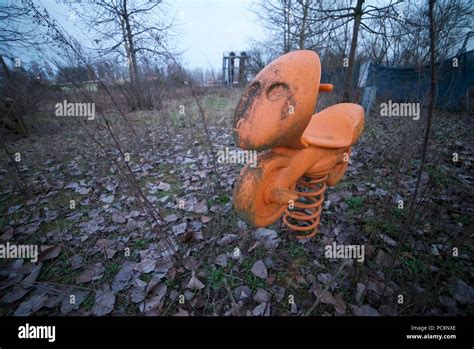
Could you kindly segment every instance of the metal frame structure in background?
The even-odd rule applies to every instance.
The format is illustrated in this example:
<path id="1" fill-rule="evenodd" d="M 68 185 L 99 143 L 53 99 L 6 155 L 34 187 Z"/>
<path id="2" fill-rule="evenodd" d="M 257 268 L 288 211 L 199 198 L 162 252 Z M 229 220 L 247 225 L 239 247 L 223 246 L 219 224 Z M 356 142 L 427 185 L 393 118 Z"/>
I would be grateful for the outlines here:
<path id="1" fill-rule="evenodd" d="M 247 82 L 247 78 L 246 63 L 250 57 L 247 53 L 243 51 L 238 55 L 233 52 L 223 54 L 222 69 L 222 85 L 227 86 L 232 86 L 236 85 L 241 86 L 245 86 Z"/>

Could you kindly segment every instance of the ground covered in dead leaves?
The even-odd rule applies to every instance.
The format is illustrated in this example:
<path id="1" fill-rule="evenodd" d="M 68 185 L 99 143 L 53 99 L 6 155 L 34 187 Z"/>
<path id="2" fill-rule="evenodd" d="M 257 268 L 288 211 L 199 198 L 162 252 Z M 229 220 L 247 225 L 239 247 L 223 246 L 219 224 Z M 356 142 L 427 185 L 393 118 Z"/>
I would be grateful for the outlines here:
<path id="1" fill-rule="evenodd" d="M 39 260 L 6 259 L 0 260 L 0 314 L 5 315 L 377 315 L 473 315 L 474 279 L 472 264 L 473 166 L 473 142 L 469 115 L 437 112 L 417 211 L 411 227 L 406 226 L 407 207 L 415 184 L 421 149 L 422 123 L 385 119 L 370 114 L 362 140 L 354 147 L 348 172 L 341 183 L 328 191 L 319 233 L 314 239 L 298 241 L 279 221 L 268 228 L 252 229 L 237 217 L 232 207 L 232 188 L 242 164 L 216 164 L 211 153 L 225 148 L 236 149 L 231 133 L 230 121 L 240 93 L 216 91 L 199 97 L 206 111 L 213 150 L 209 145 L 193 99 L 176 100 L 163 112 L 133 113 L 127 115 L 135 132 L 116 115 L 110 114 L 121 150 L 105 130 L 89 124 L 84 129 L 71 120 L 55 120 L 49 115 L 38 116 L 43 128 L 28 139 L 10 139 L 2 153 L 0 214 L 1 226 L 0 243 L 40 245 Z M 325 247 L 334 244 L 364 244 L 364 261 L 325 258 Z M 180 115 L 174 108 L 182 103 L 186 106 L 187 115 Z M 458 153 L 460 161 L 452 162 L 452 153 Z M 21 154 L 21 161 L 13 160 L 16 153 Z"/>

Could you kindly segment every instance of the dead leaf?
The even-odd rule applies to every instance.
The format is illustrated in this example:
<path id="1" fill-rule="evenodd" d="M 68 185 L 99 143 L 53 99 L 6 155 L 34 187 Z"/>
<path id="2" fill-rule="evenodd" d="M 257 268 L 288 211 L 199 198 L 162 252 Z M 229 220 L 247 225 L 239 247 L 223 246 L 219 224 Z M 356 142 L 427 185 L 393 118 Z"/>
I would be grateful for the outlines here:
<path id="1" fill-rule="evenodd" d="M 178 220 L 178 218 L 176 214 L 171 214 L 164 217 L 164 221 L 168 223 L 170 223 L 174 222 Z"/>
<path id="2" fill-rule="evenodd" d="M 204 240 L 203 235 L 201 231 L 197 231 L 193 232 L 193 234 L 194 240 L 198 241 L 200 240 Z"/>
<path id="3" fill-rule="evenodd" d="M 72 270 L 75 270 L 81 268 L 83 264 L 83 258 L 79 255 L 75 255 L 71 257 L 70 264 Z"/>
<path id="4" fill-rule="evenodd" d="M 379 235 L 380 239 L 389 245 L 389 246 L 396 247 L 398 243 L 387 235 L 380 233 Z"/>
<path id="5" fill-rule="evenodd" d="M 336 301 L 334 297 L 329 291 L 330 290 L 327 290 L 322 293 L 320 300 L 321 303 L 326 304 L 330 304 L 335 305 Z"/>
<path id="6" fill-rule="evenodd" d="M 162 274 L 154 274 L 148 284 L 145 290 L 146 295 L 150 294 L 150 292 L 154 290 L 157 285 L 161 283 Z"/>
<path id="7" fill-rule="evenodd" d="M 161 284 L 155 288 L 151 294 L 149 299 L 146 299 L 144 302 L 140 304 L 140 311 L 147 315 L 158 315 L 161 313 L 161 309 L 163 305 L 162 300 L 167 292 L 167 288 L 166 284 Z"/>
<path id="8" fill-rule="evenodd" d="M 313 286 L 313 294 L 320 299 L 320 302 L 324 304 L 328 304 L 335 305 L 336 301 L 333 295 L 327 290 L 324 291 L 322 287 L 318 284 L 317 284 Z"/>
<path id="9" fill-rule="evenodd" d="M 227 258 L 225 254 L 220 254 L 220 255 L 216 257 L 215 261 L 215 265 L 216 264 L 225 268 L 226 266 L 227 268 Z"/>
<path id="10" fill-rule="evenodd" d="M 474 287 L 467 285 L 463 280 L 459 279 L 458 279 L 456 284 L 456 288 L 455 292 L 454 297 L 460 304 L 473 304 L 474 300 Z"/>
<path id="11" fill-rule="evenodd" d="M 337 204 L 340 200 L 340 196 L 336 193 L 331 193 L 330 195 L 329 193 L 327 200 L 331 202 L 333 204 Z"/>
<path id="12" fill-rule="evenodd" d="M 62 302 L 65 297 L 65 295 L 52 292 L 50 292 L 49 295 L 49 297 L 45 303 L 44 302 L 44 307 L 51 309 L 55 308 Z"/>
<path id="13" fill-rule="evenodd" d="M 64 298 L 63 298 L 60 311 L 61 311 L 61 313 L 65 315 L 70 313 L 70 312 L 74 310 L 78 310 L 83 301 L 87 298 L 90 292 L 88 291 L 77 290 L 73 290 L 66 293 Z"/>
<path id="14" fill-rule="evenodd" d="M 229 244 L 233 242 L 237 239 L 238 236 L 235 234 L 227 234 L 225 235 L 216 243 L 220 246 L 224 246 Z"/>
<path id="15" fill-rule="evenodd" d="M 369 305 L 363 305 L 359 307 L 353 305 L 353 309 L 354 315 L 359 316 L 380 316 L 379 312 L 373 308 Z"/>
<path id="16" fill-rule="evenodd" d="M 72 182 L 68 183 L 68 184 L 64 186 L 64 189 L 75 189 L 80 185 L 76 182 Z"/>
<path id="17" fill-rule="evenodd" d="M 237 301 L 244 300 L 250 298 L 250 297 L 252 293 L 251 289 L 247 286 L 243 285 L 245 286 L 238 286 L 234 291 L 234 297 L 235 297 Z"/>
<path id="18" fill-rule="evenodd" d="M 107 239 L 100 239 L 96 241 L 96 245 L 105 255 L 107 259 L 112 259 L 115 255 L 117 251 L 110 246 L 115 245 L 115 241 Z"/>
<path id="19" fill-rule="evenodd" d="M 114 199 L 114 195 L 110 195 L 102 194 L 99 199 L 103 202 L 107 204 L 111 204 L 112 203 Z"/>
<path id="20" fill-rule="evenodd" d="M 201 222 L 205 224 L 208 223 L 212 220 L 212 217 L 207 216 L 203 215 L 202 217 L 201 215 Z"/>
<path id="21" fill-rule="evenodd" d="M 120 213 L 116 213 L 112 215 L 112 222 L 118 224 L 122 224 L 126 222 L 126 218 L 121 214 Z"/>
<path id="22" fill-rule="evenodd" d="M 274 295 L 277 301 L 277 302 L 281 302 L 283 299 L 285 295 L 286 289 L 280 286 L 276 286 L 276 285 L 271 288 Z"/>
<path id="23" fill-rule="evenodd" d="M 249 246 L 248 253 L 249 253 L 256 249 L 257 247 L 261 245 L 262 244 L 258 241 L 254 241 L 256 242 L 250 247 Z"/>
<path id="24" fill-rule="evenodd" d="M 9 304 L 17 301 L 24 297 L 27 293 L 31 291 L 31 287 L 26 287 L 22 285 L 15 285 L 12 290 L 4 295 L 1 300 L 4 303 Z"/>
<path id="25" fill-rule="evenodd" d="M 171 229 L 174 234 L 177 235 L 183 234 L 186 230 L 187 226 L 187 223 L 185 222 L 182 223 L 177 225 L 172 226 L 172 229 Z"/>
<path id="26" fill-rule="evenodd" d="M 185 287 L 185 288 L 193 290 L 193 289 L 197 289 L 199 290 L 205 287 L 205 285 L 196 277 L 194 272 L 192 272 L 192 275 L 189 281 Z"/>
<path id="27" fill-rule="evenodd" d="M 80 193 L 78 194 L 84 195 L 88 194 L 90 191 L 90 189 L 85 187 L 76 187 L 75 190 L 75 192 Z"/>
<path id="28" fill-rule="evenodd" d="M 63 248 L 59 245 L 55 246 L 47 246 L 43 248 L 39 259 L 39 261 L 42 262 L 53 259 L 59 256 L 60 253 L 62 249 Z"/>
<path id="29" fill-rule="evenodd" d="M 167 258 L 164 258 L 162 259 L 156 263 L 156 267 L 155 267 L 154 271 L 158 273 L 164 274 L 168 273 L 169 269 L 171 268 L 173 264 L 172 260 L 171 260 Z"/>
<path id="30" fill-rule="evenodd" d="M 130 297 L 132 302 L 135 303 L 139 303 L 143 301 L 145 299 L 146 295 L 146 289 L 147 283 L 137 278 L 136 280 L 135 278 L 134 284 L 130 292 Z"/>
<path id="31" fill-rule="evenodd" d="M 47 292 L 41 291 L 37 291 L 32 294 L 30 298 L 26 301 L 22 302 L 16 310 L 13 316 L 28 316 L 33 314 L 42 308 L 46 302 L 49 296 L 48 296 Z"/>
<path id="32" fill-rule="evenodd" d="M 379 250 L 377 255 L 376 258 L 376 262 L 383 267 L 389 268 L 392 267 L 393 263 L 393 260 L 391 256 L 383 251 L 384 250 Z"/>
<path id="33" fill-rule="evenodd" d="M 29 275 L 25 277 L 22 281 L 23 284 L 29 285 L 35 283 L 41 271 L 42 267 L 42 263 L 40 263 L 32 269 Z"/>
<path id="34" fill-rule="evenodd" d="M 189 316 L 189 312 L 181 308 L 179 308 L 179 311 L 173 316 L 181 317 L 185 317 Z"/>
<path id="35" fill-rule="evenodd" d="M 113 311 L 115 303 L 115 296 L 108 285 L 103 285 L 101 289 L 96 292 L 95 302 L 92 309 L 92 313 L 97 316 L 102 316 L 110 313 Z"/>
<path id="36" fill-rule="evenodd" d="M 319 281 L 323 284 L 327 284 L 332 278 L 331 274 L 327 273 L 321 273 L 317 275 L 318 282 Z"/>
<path id="37" fill-rule="evenodd" d="M 98 262 L 93 266 L 87 269 L 86 270 L 83 274 L 79 275 L 76 279 L 76 283 L 86 283 L 95 280 L 97 280 L 103 277 L 105 270 L 105 268 L 102 263 Z"/>
<path id="38" fill-rule="evenodd" d="M 134 270 L 138 271 L 141 273 L 148 273 L 154 270 L 156 265 L 156 259 L 146 258 L 144 260 L 137 264 L 134 268 Z"/>
<path id="39" fill-rule="evenodd" d="M 160 183 L 157 188 L 158 190 L 165 191 L 169 191 L 171 189 L 171 185 L 165 182 L 160 182 Z"/>
<path id="40" fill-rule="evenodd" d="M 121 270 L 115 275 L 114 280 L 112 283 L 112 289 L 114 292 L 118 292 L 122 290 L 126 289 L 131 286 L 131 281 L 134 275 L 139 274 L 134 269 L 137 263 L 130 261 L 126 261 L 122 266 Z"/>
<path id="41" fill-rule="evenodd" d="M 356 297 L 356 302 L 359 303 L 362 301 L 362 297 L 366 288 L 366 286 L 365 285 L 361 283 L 357 283 L 357 288 Z"/>
<path id="42" fill-rule="evenodd" d="M 261 288 L 258 288 L 256 293 L 253 298 L 253 300 L 259 303 L 267 303 L 270 301 L 271 297 L 270 293 L 265 290 Z"/>
<path id="43" fill-rule="evenodd" d="M 266 279 L 268 276 L 268 272 L 266 267 L 262 260 L 257 260 L 253 265 L 251 269 L 251 272 L 256 276 L 262 279 Z"/>
<path id="44" fill-rule="evenodd" d="M 298 275 L 295 276 L 295 280 L 300 284 L 305 285 L 303 286 L 308 286 L 308 282 L 306 280 L 303 276 L 298 274 Z"/>
<path id="45" fill-rule="evenodd" d="M 254 233 L 254 238 L 259 241 L 268 249 L 273 249 L 277 247 L 279 242 L 278 236 L 276 232 L 272 230 L 264 228 L 258 228 Z"/>
<path id="46" fill-rule="evenodd" d="M 343 315 L 346 313 L 347 307 L 346 303 L 342 297 L 342 296 L 338 294 L 338 295 L 335 296 L 335 309 L 337 313 Z"/>
<path id="47" fill-rule="evenodd" d="M 385 287 L 385 284 L 374 279 L 369 279 L 369 281 L 367 285 L 367 289 L 368 291 L 372 291 L 380 295 L 381 295 Z"/>
<path id="48" fill-rule="evenodd" d="M 208 212 L 208 208 L 207 205 L 206 200 L 202 200 L 196 204 L 194 208 L 194 212 L 200 214 L 204 214 Z"/>
<path id="49" fill-rule="evenodd" d="M 254 316 L 269 316 L 270 314 L 270 305 L 267 303 L 261 303 L 261 304 L 254 308 L 254 309 L 252 312 Z"/>

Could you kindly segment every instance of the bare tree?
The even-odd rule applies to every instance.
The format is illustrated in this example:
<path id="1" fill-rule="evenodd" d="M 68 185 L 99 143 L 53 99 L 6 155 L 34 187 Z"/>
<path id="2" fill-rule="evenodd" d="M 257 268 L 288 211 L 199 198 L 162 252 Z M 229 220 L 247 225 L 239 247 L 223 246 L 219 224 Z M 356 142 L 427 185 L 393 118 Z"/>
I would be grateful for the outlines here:
<path id="1" fill-rule="evenodd" d="M 40 76 L 38 72 L 33 76 L 24 69 L 22 60 L 17 55 L 21 50 L 38 46 L 43 40 L 39 37 L 36 26 L 31 24 L 31 14 L 29 9 L 19 5 L 18 3 L 9 1 L 0 5 L 0 75 L 2 79 L 0 81 L 0 108 L 1 120 L 3 125 L 0 131 L 0 139 L 5 127 L 16 132 L 20 132 L 25 135 L 28 133 L 24 117 L 26 113 L 35 109 L 37 100 L 37 94 L 34 85 L 39 83 Z M 13 62 L 10 67 L 7 63 L 9 61 Z M 33 68 L 37 70 L 37 66 Z"/>
<path id="2" fill-rule="evenodd" d="M 253 10 L 259 21 L 261 23 L 268 33 L 268 42 L 272 42 L 275 49 L 281 53 L 286 53 L 290 51 L 290 12 L 292 0 L 276 0 L 272 1 L 261 1 Z"/>
<path id="3" fill-rule="evenodd" d="M 259 20 L 268 32 L 268 40 L 266 44 L 273 43 L 273 50 L 281 53 L 286 53 L 295 49 L 309 49 L 314 48 L 315 28 L 318 28 L 318 24 L 313 17 L 313 12 L 310 10 L 315 0 L 273 0 L 269 1 L 262 1 L 254 8 L 254 12 Z"/>
<path id="4" fill-rule="evenodd" d="M 293 29 L 292 34 L 296 41 L 299 49 L 303 49 L 308 48 L 309 44 L 308 42 L 312 36 L 312 30 L 313 26 L 311 22 L 311 14 L 310 7 L 312 4 L 312 0 L 298 0 L 292 9 L 293 13 L 293 18 L 299 19 L 293 21 L 294 31 Z"/>
<path id="5" fill-rule="evenodd" d="M 0 54 L 5 55 L 6 51 L 16 48 L 21 48 L 30 47 L 38 43 L 38 37 L 34 26 L 28 25 L 31 24 L 30 10 L 20 5 L 16 2 L 6 3 L 0 4 Z"/>
<path id="6" fill-rule="evenodd" d="M 279 55 L 273 50 L 263 45 L 254 43 L 250 48 L 248 52 L 250 57 L 247 64 L 247 68 L 250 74 L 255 75 L 267 65 L 274 59 Z"/>
<path id="7" fill-rule="evenodd" d="M 377 33 L 372 30 L 372 22 L 383 18 L 383 21 L 398 20 L 397 8 L 404 2 L 400 0 L 391 0 L 385 5 L 367 5 L 364 0 L 356 0 L 354 5 L 351 5 L 352 1 L 344 0 L 324 0 L 320 1 L 302 0 L 275 0 L 273 1 L 265 1 L 260 4 L 256 11 L 262 24 L 269 32 L 270 39 L 274 42 L 279 42 L 277 38 L 283 37 L 283 44 L 280 51 L 284 53 L 294 49 L 313 49 L 325 53 L 329 52 L 333 55 L 343 53 L 345 66 L 347 69 L 344 81 L 344 100 L 349 101 L 352 97 L 352 85 L 355 64 L 359 41 L 362 32 Z M 352 24 L 351 32 L 347 31 Z"/>
<path id="8" fill-rule="evenodd" d="M 424 2 L 409 1 L 399 8 L 399 13 L 396 21 L 386 21 L 383 17 L 372 22 L 371 31 L 362 43 L 372 61 L 396 66 L 419 65 L 428 64 L 430 48 L 428 4 Z M 435 36 L 436 56 L 438 60 L 442 60 L 449 56 L 456 54 L 469 31 L 473 18 L 473 4 L 460 0 L 439 0 L 434 5 Z"/>
<path id="9" fill-rule="evenodd" d="M 352 31 L 348 55 L 346 62 L 347 72 L 345 76 L 344 87 L 344 94 L 343 99 L 349 102 L 352 98 L 353 75 L 360 34 L 364 31 L 375 33 L 371 28 L 372 22 L 381 18 L 387 21 L 398 19 L 397 7 L 403 2 L 400 0 L 390 0 L 388 4 L 384 6 L 378 5 L 379 6 L 366 4 L 364 0 L 357 0 L 353 7 L 350 1 L 342 1 L 320 2 L 317 6 L 310 8 L 316 13 L 315 20 L 320 21 L 324 21 L 332 23 L 327 32 L 335 31 L 349 23 L 352 23 Z"/>
<path id="10" fill-rule="evenodd" d="M 140 74 L 139 61 L 141 57 L 152 55 L 156 58 L 166 56 L 168 51 L 163 47 L 167 44 L 166 40 L 170 34 L 174 21 L 169 15 L 163 13 L 163 0 L 147 1 L 109 0 L 94 0 L 92 6 L 88 4 L 84 5 L 81 15 L 98 35 L 93 41 L 101 47 L 97 49 L 101 56 L 113 55 L 125 58 L 128 68 L 132 94 L 133 96 L 132 109 L 141 109 L 145 107 L 140 84 L 142 80 Z"/>

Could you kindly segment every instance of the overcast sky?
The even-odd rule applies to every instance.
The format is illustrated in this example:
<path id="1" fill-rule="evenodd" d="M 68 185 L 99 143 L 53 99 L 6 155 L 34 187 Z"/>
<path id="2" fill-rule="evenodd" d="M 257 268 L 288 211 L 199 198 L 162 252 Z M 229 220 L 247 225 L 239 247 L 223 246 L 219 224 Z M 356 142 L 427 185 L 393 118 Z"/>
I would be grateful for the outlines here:
<path id="1" fill-rule="evenodd" d="M 247 50 L 251 40 L 263 37 L 262 27 L 256 23 L 255 16 L 250 10 L 253 0 L 165 0 L 171 16 L 177 18 L 179 23 L 176 27 L 177 35 L 173 43 L 180 51 L 184 51 L 183 58 L 185 65 L 190 68 L 200 67 L 205 69 L 212 67 L 219 69 L 222 63 L 222 55 L 224 51 L 239 51 Z M 70 13 L 71 7 L 60 0 L 58 5 L 57 0 L 36 0 L 37 3 L 45 7 L 64 29 L 74 36 L 80 38 L 79 42 L 89 46 L 91 37 L 83 30 L 79 30 L 80 23 L 76 23 Z M 87 0 L 82 0 L 82 4 L 87 3 Z"/>
<path id="2" fill-rule="evenodd" d="M 226 51 L 238 51 L 247 50 L 250 40 L 263 37 L 262 27 L 257 24 L 254 15 L 250 12 L 251 0 L 175 0 L 172 5 L 181 16 L 183 23 L 180 27 L 182 34 L 179 39 L 179 46 L 188 51 L 185 56 L 189 61 L 190 66 L 199 66 L 205 68 L 210 66 L 221 67 L 222 53 Z"/>
<path id="3" fill-rule="evenodd" d="M 264 39 L 263 27 L 257 23 L 256 15 L 251 11 L 252 5 L 261 0 L 164 0 L 170 17 L 177 18 L 178 22 L 175 28 L 176 34 L 172 41 L 172 46 L 183 53 L 183 62 L 186 67 L 192 69 L 196 67 L 220 69 L 222 62 L 222 52 L 248 50 L 252 39 Z M 38 4 L 45 7 L 53 18 L 70 34 L 86 47 L 92 47 L 93 32 L 80 21 L 79 17 L 71 16 L 71 9 L 75 8 L 79 11 L 89 0 L 33 0 Z M 38 55 L 34 52 L 22 52 L 17 54 L 25 61 L 38 60 Z M 0 0 L 0 3 L 17 3 L 21 0 Z M 470 40 L 467 50 L 474 48 L 474 40 Z M 368 0 L 367 3 L 378 3 L 380 0 Z M 75 2 L 80 1 L 83 5 L 69 5 Z"/>

